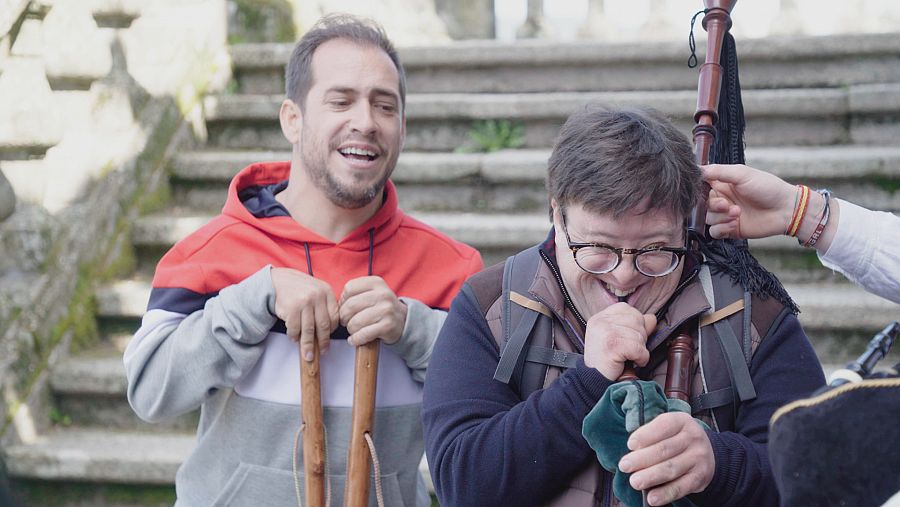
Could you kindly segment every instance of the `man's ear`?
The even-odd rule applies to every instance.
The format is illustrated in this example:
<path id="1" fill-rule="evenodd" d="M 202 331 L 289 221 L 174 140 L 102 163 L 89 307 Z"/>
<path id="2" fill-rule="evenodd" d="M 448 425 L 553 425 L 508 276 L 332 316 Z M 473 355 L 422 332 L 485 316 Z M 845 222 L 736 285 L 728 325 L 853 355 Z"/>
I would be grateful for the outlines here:
<path id="1" fill-rule="evenodd" d="M 289 99 L 285 99 L 282 103 L 279 112 L 279 118 L 281 127 L 283 134 L 292 146 L 300 143 L 302 126 L 302 113 L 298 105 L 293 101 Z"/>
<path id="2" fill-rule="evenodd" d="M 555 198 L 550 198 L 550 220 L 553 225 L 556 226 L 559 213 L 562 211 L 558 202 Z"/>

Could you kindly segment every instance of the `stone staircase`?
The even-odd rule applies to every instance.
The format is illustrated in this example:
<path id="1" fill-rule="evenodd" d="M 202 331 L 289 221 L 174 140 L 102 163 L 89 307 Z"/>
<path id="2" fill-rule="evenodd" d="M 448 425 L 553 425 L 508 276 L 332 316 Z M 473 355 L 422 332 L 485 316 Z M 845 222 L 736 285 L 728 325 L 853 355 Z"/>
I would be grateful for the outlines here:
<path id="1" fill-rule="evenodd" d="M 556 130 L 568 114 L 586 101 L 653 105 L 671 116 L 687 133 L 695 105 L 696 71 L 686 67 L 687 51 L 681 44 L 606 45 L 586 44 L 559 45 L 531 42 L 512 46 L 465 42 L 447 47 L 406 49 L 400 52 L 408 72 L 408 139 L 394 176 L 402 206 L 408 213 L 480 249 L 488 265 L 544 238 L 549 226 L 543 182 L 545 165 Z M 133 229 L 132 243 L 137 261 L 134 276 L 103 286 L 96 294 L 97 321 L 105 338 L 99 346 L 62 361 L 52 374 L 55 428 L 33 444 L 7 449 L 10 474 L 36 505 L 171 505 L 175 470 L 191 447 L 196 415 L 157 426 L 138 421 L 127 406 L 121 353 L 144 311 L 155 263 L 170 246 L 213 216 L 223 203 L 229 178 L 250 162 L 287 159 L 290 152 L 276 124 L 282 89 L 282 70 L 291 49 L 286 45 L 244 45 L 232 47 L 236 92 L 205 98 L 207 142 L 201 149 L 183 151 L 172 160 L 170 170 L 171 203 L 167 210 L 141 218 Z M 900 34 L 738 42 L 747 126 L 747 162 L 789 179 L 832 189 L 837 195 L 872 208 L 900 211 L 900 54 Z M 778 238 L 751 243 L 754 253 L 784 281 L 802 309 L 801 319 L 825 364 L 843 364 L 863 351 L 868 337 L 900 314 L 897 305 L 863 292 L 817 264 L 815 255 L 798 248 L 792 240 Z M 491 153 L 463 153 L 455 150 L 470 143 L 468 132 L 481 120 L 506 120 L 522 127 L 523 143 L 519 148 Z"/>

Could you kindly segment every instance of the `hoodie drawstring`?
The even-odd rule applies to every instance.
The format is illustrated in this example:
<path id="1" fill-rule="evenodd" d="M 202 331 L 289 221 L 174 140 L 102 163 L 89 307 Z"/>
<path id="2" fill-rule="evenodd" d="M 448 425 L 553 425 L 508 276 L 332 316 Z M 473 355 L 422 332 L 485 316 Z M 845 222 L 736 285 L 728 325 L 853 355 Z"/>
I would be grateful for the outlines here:
<path id="1" fill-rule="evenodd" d="M 374 240 L 375 228 L 373 227 L 368 230 L 369 236 L 369 246 L 368 269 L 368 276 L 373 276 L 374 251 Z"/>
<path id="2" fill-rule="evenodd" d="M 374 252 L 374 244 L 375 226 L 367 230 L 369 237 L 369 250 L 368 259 L 367 276 L 373 276 Z M 311 258 L 309 242 L 304 242 L 304 249 L 309 277 L 310 276 L 314 276 L 311 260 Z"/>

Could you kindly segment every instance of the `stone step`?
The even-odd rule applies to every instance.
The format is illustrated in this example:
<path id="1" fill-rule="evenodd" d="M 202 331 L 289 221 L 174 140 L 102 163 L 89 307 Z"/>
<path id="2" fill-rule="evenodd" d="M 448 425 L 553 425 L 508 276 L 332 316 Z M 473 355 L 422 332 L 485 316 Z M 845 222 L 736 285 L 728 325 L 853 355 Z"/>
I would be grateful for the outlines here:
<path id="1" fill-rule="evenodd" d="M 112 484 L 172 484 L 178 467 L 188 455 L 195 445 L 194 434 L 164 433 L 157 434 L 128 431 L 119 431 L 96 429 L 68 428 L 40 436 L 32 443 L 11 446 L 5 449 L 8 472 L 11 478 L 21 480 L 66 481 L 79 481 Z"/>
<path id="2" fill-rule="evenodd" d="M 845 281 L 842 276 L 834 274 L 827 280 L 813 283 L 807 282 L 786 283 L 786 287 L 801 309 L 800 320 L 824 362 L 840 364 L 846 363 L 861 353 L 870 337 L 890 322 L 900 318 L 900 313 L 896 304 L 867 293 Z M 97 293 L 99 318 L 131 319 L 137 322 L 149 297 L 150 287 L 148 281 L 130 280 L 117 282 L 103 287 Z M 900 354 L 891 361 L 890 365 L 900 361 Z"/>
<path id="3" fill-rule="evenodd" d="M 468 41 L 439 46 L 400 48 L 400 57 L 406 71 L 408 89 L 417 93 L 454 92 L 480 92 L 503 93 L 546 91 L 605 91 L 626 90 L 697 89 L 697 70 L 686 66 L 689 50 L 681 43 L 611 43 L 593 42 L 559 43 L 531 40 L 519 40 L 512 44 L 487 41 Z M 737 40 L 742 85 L 745 89 L 762 88 L 837 86 L 873 82 L 900 82 L 900 67 L 896 49 L 900 44 L 900 34 L 874 34 Z M 283 94 L 284 69 L 292 49 L 292 44 L 238 44 L 231 47 L 234 73 L 242 93 Z M 705 50 L 701 41 L 697 54 L 702 56 Z"/>
<path id="4" fill-rule="evenodd" d="M 198 411 L 190 416 L 182 417 L 173 422 L 145 423 L 135 417 L 126 399 L 126 381 L 121 356 L 107 357 L 105 349 L 89 351 L 66 359 L 56 366 L 51 374 L 51 385 L 58 417 L 68 419 L 66 426 L 56 425 L 56 431 L 95 429 L 157 433 L 168 433 L 189 434 L 196 429 L 198 422 Z M 840 342 L 816 340 L 818 328 L 807 325 L 807 331 L 815 341 L 820 356 L 825 363 L 823 367 L 826 372 L 830 372 L 853 359 L 865 350 L 865 340 L 869 335 L 861 334 L 857 337 L 842 335 L 845 340 Z M 791 288 L 797 300 L 816 298 L 808 292 L 821 290 L 817 287 L 796 286 Z M 880 363 L 878 367 L 886 367 L 900 361 L 900 348 Z M 87 414 L 87 410 L 95 410 L 96 414 Z"/>
<path id="5" fill-rule="evenodd" d="M 473 146 L 469 134 L 480 120 L 507 120 L 522 127 L 521 140 L 523 148 L 545 148 L 551 146 L 560 126 L 569 114 L 588 103 L 600 103 L 613 106 L 642 105 L 654 107 L 669 115 L 684 133 L 688 134 L 693 125 L 692 117 L 696 107 L 696 92 L 687 90 L 672 91 L 572 92 L 501 94 L 468 94 L 458 93 L 409 95 L 407 102 L 407 129 L 406 149 L 414 151 L 452 151 Z M 900 83 L 831 88 L 744 90 L 743 101 L 747 124 L 746 141 L 749 146 L 823 145 L 856 143 L 863 144 L 892 144 L 900 134 L 900 123 L 896 119 L 900 110 Z M 256 149 L 283 150 L 288 148 L 277 121 L 278 108 L 282 100 L 281 95 L 219 95 L 206 97 L 205 106 L 210 146 L 232 149 Z"/>
<path id="6" fill-rule="evenodd" d="M 195 446 L 194 434 L 169 433 L 151 434 L 139 432 L 83 429 L 66 429 L 38 437 L 35 442 L 6 448 L 6 464 L 14 491 L 27 500 L 25 505 L 36 507 L 47 507 L 98 505 L 114 507 L 125 506 L 171 505 L 175 502 L 174 485 L 176 472 Z M 434 491 L 424 456 L 418 468 L 430 492 Z"/>
<path id="7" fill-rule="evenodd" d="M 542 210 L 538 212 L 520 213 L 483 213 L 469 212 L 437 213 L 411 212 L 413 216 L 458 240 L 473 246 L 481 252 L 486 265 L 502 261 L 508 256 L 545 239 L 550 226 L 548 216 Z M 785 282 L 822 281 L 833 279 L 831 271 L 821 266 L 813 251 L 799 248 L 794 240 L 783 236 L 751 241 L 751 249 L 756 256 Z M 196 230 L 212 218 L 213 214 L 196 214 L 176 215 L 170 214 L 142 217 L 135 223 L 132 240 L 139 252 L 146 252 L 140 259 L 150 273 L 159 256 L 179 240 Z M 146 298 L 141 306 L 134 309 L 136 313 L 143 312 Z"/>
<path id="8" fill-rule="evenodd" d="M 446 153 L 404 152 L 400 157 L 392 179 L 397 186 L 404 209 L 419 211 L 537 212 L 546 209 L 547 203 L 544 182 L 549 150 L 505 150 L 492 153 Z M 832 190 L 836 195 L 872 209 L 900 211 L 900 196 L 895 191 L 900 175 L 900 146 L 835 146 L 749 148 L 746 155 L 748 164 L 765 169 L 790 181 Z M 290 159 L 290 152 L 213 150 L 183 153 L 177 156 L 172 165 L 174 203 L 181 208 L 209 212 L 220 211 L 226 196 L 228 183 L 237 171 L 255 162 Z"/>
<path id="9" fill-rule="evenodd" d="M 126 399 L 127 382 L 122 364 L 121 354 L 115 357 L 107 357 L 107 349 L 93 350 L 63 360 L 51 374 L 51 386 L 57 402 L 64 397 L 83 395 L 98 395 L 114 399 L 118 402 L 120 410 L 131 412 Z M 73 418 L 72 424 L 82 429 L 86 426 L 103 426 L 107 429 L 122 430 L 151 430 L 180 433 L 189 433 L 195 429 L 198 421 L 194 419 L 188 424 L 176 427 L 162 423 L 131 425 L 101 424 L 81 424 Z M 847 363 L 827 362 L 822 365 L 827 374 Z M 807 292 L 816 288 L 794 287 L 793 291 L 801 297 L 809 297 Z M 894 350 L 893 355 L 879 363 L 878 368 L 892 365 L 890 358 L 899 354 L 900 350 Z M 62 415 L 71 415 L 61 408 Z M 864 349 L 860 347 L 859 351 L 860 355 Z M 113 367 L 112 362 L 118 363 Z"/>
<path id="10" fill-rule="evenodd" d="M 58 429 L 38 437 L 32 442 L 10 446 L 5 449 L 6 462 L 14 493 L 28 504 L 37 507 L 49 506 L 104 505 L 113 507 L 140 505 L 171 505 L 174 501 L 174 480 L 176 472 L 196 444 L 194 434 L 173 432 L 157 433 L 103 429 L 68 428 Z M 424 457 L 419 469 L 433 495 L 433 488 Z M 825 364 L 826 375 L 840 364 Z"/>
<path id="11" fill-rule="evenodd" d="M 146 423 L 135 415 L 125 396 L 127 385 L 123 361 L 123 351 L 118 348 L 104 345 L 62 360 L 51 372 L 50 383 L 53 392 L 58 418 L 57 425 L 64 417 L 65 425 L 111 429 L 124 429 L 154 432 L 173 431 L 190 432 L 196 429 L 199 417 L 199 412 L 158 423 Z"/>

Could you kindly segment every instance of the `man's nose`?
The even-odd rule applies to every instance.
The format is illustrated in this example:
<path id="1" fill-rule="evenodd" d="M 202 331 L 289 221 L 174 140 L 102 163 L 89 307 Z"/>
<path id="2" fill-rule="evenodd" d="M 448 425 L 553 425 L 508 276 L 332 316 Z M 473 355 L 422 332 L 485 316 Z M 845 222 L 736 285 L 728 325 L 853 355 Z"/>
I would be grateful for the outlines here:
<path id="1" fill-rule="evenodd" d="M 629 287 L 634 281 L 636 277 L 645 276 L 637 270 L 635 264 L 634 254 L 623 253 L 619 264 L 610 273 L 617 285 L 624 287 Z"/>
<path id="2" fill-rule="evenodd" d="M 354 109 L 353 112 L 350 126 L 353 131 L 362 133 L 362 134 L 367 136 L 372 135 L 376 131 L 377 127 L 371 105 L 364 101 L 360 101 Z"/>

